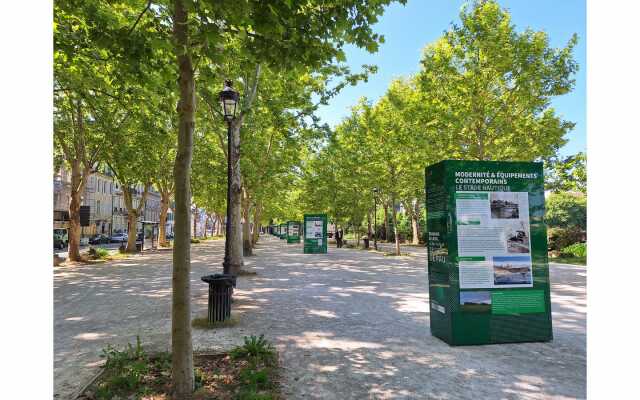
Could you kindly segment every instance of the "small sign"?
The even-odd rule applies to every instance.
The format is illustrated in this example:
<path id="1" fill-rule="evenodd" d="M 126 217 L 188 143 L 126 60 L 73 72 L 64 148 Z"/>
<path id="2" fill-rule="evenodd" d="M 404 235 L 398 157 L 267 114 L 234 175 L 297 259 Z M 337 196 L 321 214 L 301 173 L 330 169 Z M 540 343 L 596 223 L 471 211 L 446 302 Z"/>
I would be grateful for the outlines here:
<path id="1" fill-rule="evenodd" d="M 89 226 L 90 226 L 90 206 L 80 206 L 79 214 L 80 218 L 80 225 L 84 227 Z"/>

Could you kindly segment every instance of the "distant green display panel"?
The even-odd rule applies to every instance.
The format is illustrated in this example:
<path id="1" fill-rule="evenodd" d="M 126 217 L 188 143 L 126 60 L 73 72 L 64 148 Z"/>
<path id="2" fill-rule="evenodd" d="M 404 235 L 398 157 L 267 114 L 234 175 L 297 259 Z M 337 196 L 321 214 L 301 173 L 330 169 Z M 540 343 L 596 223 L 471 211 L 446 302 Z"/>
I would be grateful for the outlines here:
<path id="1" fill-rule="evenodd" d="M 287 243 L 299 243 L 300 241 L 300 233 L 301 229 L 299 221 L 288 221 L 287 224 Z"/>
<path id="2" fill-rule="evenodd" d="M 431 333 L 452 345 L 464 345 L 552 340 L 552 332 L 546 227 L 544 220 L 543 163 L 514 162 L 465 161 L 447 160 L 427 167 L 425 173 L 427 216 L 427 238 Z"/>
<path id="3" fill-rule="evenodd" d="M 304 234 L 304 248 L 303 252 L 306 254 L 327 253 L 327 214 L 305 214 L 303 226 Z"/>

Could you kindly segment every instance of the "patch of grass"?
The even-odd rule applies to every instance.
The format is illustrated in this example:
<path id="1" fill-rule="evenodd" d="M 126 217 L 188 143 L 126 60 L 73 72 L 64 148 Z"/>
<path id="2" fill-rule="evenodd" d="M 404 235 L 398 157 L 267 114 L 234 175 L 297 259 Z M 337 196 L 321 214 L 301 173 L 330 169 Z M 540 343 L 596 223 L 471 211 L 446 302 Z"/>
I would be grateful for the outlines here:
<path id="1" fill-rule="evenodd" d="M 208 317 L 200 317 L 192 319 L 192 327 L 199 329 L 214 329 L 231 327 L 236 326 L 239 322 L 239 318 L 236 316 L 232 316 L 226 320 L 221 322 L 217 322 L 213 324 L 209 324 Z"/>
<path id="2" fill-rule="evenodd" d="M 109 256 L 110 252 L 106 249 L 102 248 L 90 247 L 87 254 L 90 259 L 95 260 L 101 260 L 105 259 Z"/>
<path id="3" fill-rule="evenodd" d="M 224 236 L 220 235 L 215 235 L 217 236 L 209 236 L 205 238 L 200 238 L 200 240 L 205 241 L 211 241 L 220 240 L 224 239 Z"/>
<path id="4" fill-rule="evenodd" d="M 105 400 L 115 398 L 118 396 L 123 398 L 131 394 L 138 395 L 146 394 L 151 389 L 145 384 L 144 379 L 152 368 L 152 363 L 142 346 L 139 337 L 136 337 L 136 343 L 133 347 L 130 343 L 123 350 L 119 350 L 109 345 L 102 351 L 101 357 L 106 358 L 105 369 L 105 374 L 101 382 L 97 384 L 92 393 L 95 399 L 100 400 Z"/>
<path id="5" fill-rule="evenodd" d="M 197 244 L 201 242 L 199 239 L 195 239 L 191 238 L 190 242 L 193 244 Z"/>
<path id="6" fill-rule="evenodd" d="M 245 344 L 233 350 L 231 354 L 194 354 L 194 372 L 195 390 L 193 396 L 194 400 L 214 399 L 227 400 L 279 400 L 279 374 L 277 356 L 273 347 L 263 336 L 245 338 Z M 109 346 L 103 350 L 103 357 L 107 358 L 104 374 L 81 395 L 79 399 L 90 400 L 123 399 L 171 399 L 171 355 L 166 353 L 150 356 L 145 352 L 138 337 L 135 345 L 129 345 L 120 350 Z"/>
<path id="7" fill-rule="evenodd" d="M 274 347 L 261 334 L 259 337 L 253 336 L 248 337 L 244 336 L 244 344 L 232 350 L 230 354 L 231 358 L 237 360 L 247 360 L 248 364 L 239 371 L 239 381 L 240 385 L 238 389 L 236 399 L 239 400 L 268 400 L 275 399 L 277 386 L 276 382 L 277 376 L 277 359 Z"/>
<path id="8" fill-rule="evenodd" d="M 587 258 L 585 257 L 559 256 L 555 257 L 549 257 L 549 262 L 553 263 L 557 263 L 568 264 L 586 266 L 587 264 Z"/>
<path id="9" fill-rule="evenodd" d="M 119 253 L 113 253 L 108 255 L 106 259 L 111 261 L 114 260 L 124 260 L 129 259 L 135 256 L 135 254 L 133 253 L 123 253 L 117 252 Z"/>
<path id="10" fill-rule="evenodd" d="M 410 254 L 408 253 L 400 253 L 400 255 L 396 255 L 396 253 L 394 252 L 386 252 L 382 255 L 387 256 L 410 256 Z"/>
<path id="11" fill-rule="evenodd" d="M 238 271 L 237 276 L 253 276 L 257 275 L 257 272 L 253 271 L 251 271 L 242 269 Z"/>

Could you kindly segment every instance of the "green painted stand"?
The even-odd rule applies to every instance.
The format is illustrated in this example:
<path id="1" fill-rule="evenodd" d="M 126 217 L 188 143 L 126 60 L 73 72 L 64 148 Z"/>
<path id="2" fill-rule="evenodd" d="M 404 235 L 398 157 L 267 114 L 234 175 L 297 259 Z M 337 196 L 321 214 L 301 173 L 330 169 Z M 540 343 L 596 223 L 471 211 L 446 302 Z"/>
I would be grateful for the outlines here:
<path id="1" fill-rule="evenodd" d="M 426 184 L 428 269 L 431 333 L 451 345 L 471 345 L 552 340 L 552 326 L 546 230 L 542 163 L 520 162 L 461 161 L 447 160 L 427 167 L 425 172 Z"/>
<path id="2" fill-rule="evenodd" d="M 281 240 L 285 240 L 287 237 L 287 224 L 285 223 L 283 223 L 279 225 L 279 233 L 280 231 L 279 237 Z"/>
<path id="3" fill-rule="evenodd" d="M 304 241 L 303 254 L 322 254 L 327 253 L 327 214 L 305 214 L 303 226 L 304 234 Z"/>

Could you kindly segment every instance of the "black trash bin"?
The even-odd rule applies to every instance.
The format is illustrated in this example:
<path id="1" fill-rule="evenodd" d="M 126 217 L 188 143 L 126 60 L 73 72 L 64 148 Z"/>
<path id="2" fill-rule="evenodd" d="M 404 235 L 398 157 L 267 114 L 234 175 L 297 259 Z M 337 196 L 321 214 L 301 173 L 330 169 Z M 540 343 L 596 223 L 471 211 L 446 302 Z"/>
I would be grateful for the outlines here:
<path id="1" fill-rule="evenodd" d="M 201 277 L 201 280 L 209 284 L 208 305 L 208 322 L 211 324 L 229 319 L 231 315 L 231 305 L 233 289 L 235 285 L 235 277 L 231 275 L 219 274 L 210 275 Z"/>

